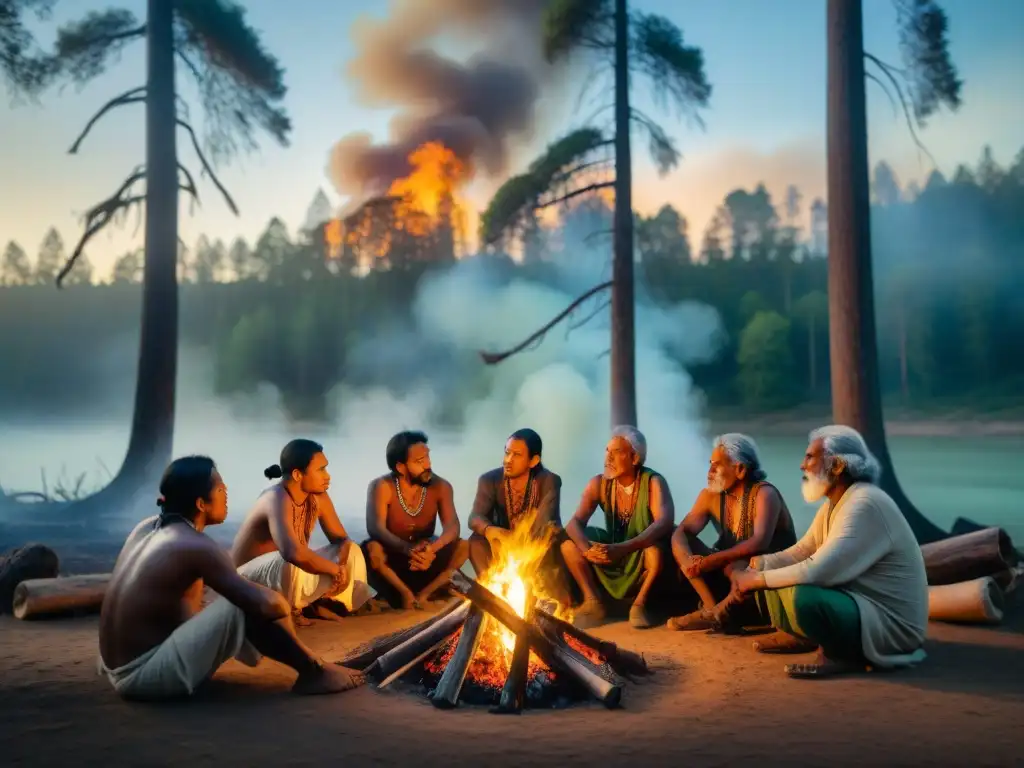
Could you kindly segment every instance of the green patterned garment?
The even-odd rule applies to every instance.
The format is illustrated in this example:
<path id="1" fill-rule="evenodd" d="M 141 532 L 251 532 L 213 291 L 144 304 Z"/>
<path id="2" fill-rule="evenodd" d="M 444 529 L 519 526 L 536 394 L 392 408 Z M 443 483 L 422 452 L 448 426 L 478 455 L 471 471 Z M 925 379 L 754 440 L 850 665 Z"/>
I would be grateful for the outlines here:
<path id="1" fill-rule="evenodd" d="M 605 529 L 587 526 L 586 537 L 594 543 L 617 544 L 635 538 L 650 526 L 653 520 L 649 504 L 649 490 L 651 478 L 658 474 L 646 468 L 641 468 L 637 482 L 635 509 L 626 522 L 621 519 L 616 508 L 616 481 L 602 481 L 599 505 L 605 514 Z M 633 552 L 616 562 L 606 566 L 593 566 L 598 580 L 610 596 L 617 600 L 625 598 L 639 582 L 644 572 L 643 550 Z"/>

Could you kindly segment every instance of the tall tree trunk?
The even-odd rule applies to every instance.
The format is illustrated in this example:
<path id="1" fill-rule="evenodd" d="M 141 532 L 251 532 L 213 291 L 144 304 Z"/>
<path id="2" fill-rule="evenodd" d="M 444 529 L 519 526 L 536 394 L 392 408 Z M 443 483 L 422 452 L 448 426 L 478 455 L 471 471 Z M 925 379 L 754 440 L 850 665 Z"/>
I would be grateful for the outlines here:
<path id="1" fill-rule="evenodd" d="M 904 513 L 919 542 L 942 539 L 946 534 L 921 514 L 906 497 L 896 477 L 886 442 L 880 396 L 870 240 L 869 169 L 865 89 L 862 0 L 827 0 L 827 88 L 828 230 L 830 348 L 833 419 L 859 430 L 882 465 L 881 487 L 888 492 Z"/>
<path id="2" fill-rule="evenodd" d="M 613 227 L 613 283 L 611 301 L 611 343 L 610 366 L 611 415 L 613 425 L 637 425 L 635 374 L 635 318 L 633 236 L 633 219 L 631 199 L 631 114 L 629 92 L 629 26 L 627 0 L 615 0 L 615 122 L 616 126 L 615 149 L 615 201 Z"/>
<path id="3" fill-rule="evenodd" d="M 171 457 L 174 425 L 178 336 L 178 186 L 177 173 L 175 79 L 173 37 L 173 0 L 147 0 L 147 77 L 146 130 L 147 195 L 145 234 L 145 254 L 139 360 L 132 427 L 127 454 L 119 476 L 131 484 L 145 483 L 157 477 Z"/>
<path id="4" fill-rule="evenodd" d="M 809 350 L 809 366 L 810 388 L 813 397 L 817 392 L 817 372 L 816 349 L 816 319 L 812 310 L 810 314 L 808 326 L 809 330 L 808 338 Z"/>

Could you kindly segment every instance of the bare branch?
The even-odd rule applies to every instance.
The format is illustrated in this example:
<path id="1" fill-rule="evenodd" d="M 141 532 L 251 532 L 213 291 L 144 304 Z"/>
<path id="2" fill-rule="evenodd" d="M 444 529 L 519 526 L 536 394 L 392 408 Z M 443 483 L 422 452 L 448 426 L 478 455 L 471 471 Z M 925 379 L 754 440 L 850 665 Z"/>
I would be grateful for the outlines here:
<path id="1" fill-rule="evenodd" d="M 179 183 L 179 188 L 183 191 L 189 193 L 192 198 L 193 206 L 201 205 L 199 194 L 194 178 L 186 166 L 179 162 L 177 165 L 184 177 L 184 183 Z"/>
<path id="2" fill-rule="evenodd" d="M 601 291 L 612 287 L 613 281 L 607 281 L 592 288 L 572 302 L 569 306 L 544 326 L 521 342 L 510 349 L 500 353 L 491 353 L 480 351 L 480 356 L 486 365 L 495 365 L 528 348 L 536 342 L 542 339 L 544 335 L 569 315 L 584 302 Z"/>
<path id="3" fill-rule="evenodd" d="M 598 230 L 589 234 L 583 239 L 583 243 L 586 244 L 599 237 L 606 236 L 613 234 L 614 230 L 609 228 L 610 229 L 606 229 Z"/>
<path id="4" fill-rule="evenodd" d="M 119 211 L 128 211 L 132 206 L 144 203 L 147 195 L 137 195 L 125 196 L 129 189 L 139 180 L 145 177 L 145 171 L 136 171 L 128 177 L 115 194 L 92 208 L 86 215 L 86 229 L 68 260 L 56 277 L 56 283 L 59 289 L 65 277 L 69 274 L 88 242 L 111 222 Z"/>
<path id="5" fill-rule="evenodd" d="M 203 153 L 195 132 L 191 125 L 185 120 L 177 118 L 176 123 L 187 131 L 191 139 L 192 145 L 195 152 L 203 167 L 203 171 L 211 180 L 223 197 L 231 211 L 237 216 L 239 213 L 237 206 L 229 193 L 214 172 L 210 164 Z"/>
<path id="6" fill-rule="evenodd" d="M 920 139 L 916 131 L 910 106 L 905 96 L 902 88 L 896 76 L 897 71 L 872 54 L 864 51 L 865 58 L 875 64 L 886 77 L 895 90 L 906 120 L 907 126 L 913 140 L 918 149 L 926 155 L 934 166 L 938 163 Z"/>
<path id="7" fill-rule="evenodd" d="M 76 154 L 81 144 L 94 126 L 106 113 L 117 107 L 146 101 L 146 86 L 141 86 L 125 92 L 107 102 L 98 111 L 88 122 L 69 150 L 69 154 Z"/>
<path id="8" fill-rule="evenodd" d="M 534 208 L 534 210 L 541 210 L 592 192 L 607 188 L 614 188 L 615 181 L 606 181 L 588 185 L 551 199 L 538 204 Z"/>
<path id="9" fill-rule="evenodd" d="M 868 79 L 874 81 L 888 98 L 893 109 L 894 117 L 899 115 L 899 110 L 894 96 L 884 83 L 872 72 L 866 71 L 864 76 Z"/>
<path id="10" fill-rule="evenodd" d="M 202 74 L 196 65 L 183 50 L 176 46 L 175 49 L 175 53 L 190 71 L 197 83 L 202 83 L 203 79 Z"/>
<path id="11" fill-rule="evenodd" d="M 585 325 L 593 319 L 604 310 L 610 307 L 610 299 L 607 299 L 602 302 L 589 314 L 580 320 L 572 323 L 567 330 L 567 335 L 573 331 L 578 329 Z"/>

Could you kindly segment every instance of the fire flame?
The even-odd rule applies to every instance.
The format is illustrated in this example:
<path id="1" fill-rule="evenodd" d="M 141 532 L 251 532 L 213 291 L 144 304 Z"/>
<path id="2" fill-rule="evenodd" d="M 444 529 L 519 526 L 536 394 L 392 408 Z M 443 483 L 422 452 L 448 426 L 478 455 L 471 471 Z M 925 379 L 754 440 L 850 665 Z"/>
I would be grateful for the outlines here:
<path id="1" fill-rule="evenodd" d="M 472 179 L 472 168 L 441 142 L 427 142 L 414 149 L 408 157 L 411 170 L 408 175 L 393 182 L 383 197 L 369 201 L 344 221 L 337 219 L 328 222 L 323 232 L 329 256 L 334 259 L 338 258 L 346 247 L 367 246 L 373 259 L 386 258 L 396 239 L 394 233 L 399 232 L 415 237 L 428 237 L 443 227 L 450 228 L 453 243 L 464 243 L 467 229 L 466 207 L 459 190 Z M 388 209 L 388 215 L 379 215 L 384 209 Z"/>

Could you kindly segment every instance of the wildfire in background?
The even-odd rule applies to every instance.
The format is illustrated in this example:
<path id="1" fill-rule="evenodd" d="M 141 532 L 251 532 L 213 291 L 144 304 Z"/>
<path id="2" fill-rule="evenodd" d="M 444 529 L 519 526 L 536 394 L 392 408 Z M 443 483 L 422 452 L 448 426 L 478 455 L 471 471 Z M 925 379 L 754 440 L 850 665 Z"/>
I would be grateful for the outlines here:
<path id="1" fill-rule="evenodd" d="M 369 201 L 353 214 L 344 219 L 333 219 L 325 225 L 324 234 L 329 256 L 334 259 L 339 258 L 344 248 L 370 243 L 373 258 L 386 258 L 396 239 L 391 232 L 404 233 L 421 239 L 445 230 L 451 236 L 453 252 L 457 244 L 466 242 L 466 203 L 460 191 L 472 180 L 473 170 L 469 162 L 459 158 L 456 153 L 439 141 L 430 141 L 414 149 L 408 157 L 410 173 L 392 182 L 385 195 Z"/>

